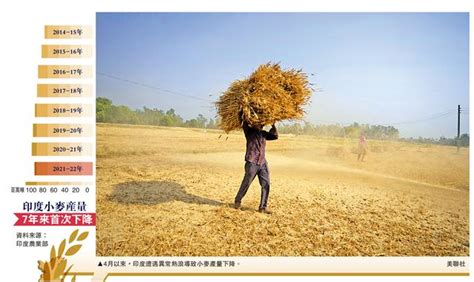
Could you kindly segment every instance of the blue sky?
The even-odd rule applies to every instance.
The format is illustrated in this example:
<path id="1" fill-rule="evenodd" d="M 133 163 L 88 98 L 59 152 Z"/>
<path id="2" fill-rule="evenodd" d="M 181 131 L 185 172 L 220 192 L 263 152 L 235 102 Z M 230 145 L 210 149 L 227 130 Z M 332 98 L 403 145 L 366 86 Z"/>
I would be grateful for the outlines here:
<path id="1" fill-rule="evenodd" d="M 202 114 L 207 117 L 216 116 L 212 104 L 233 80 L 246 77 L 259 65 L 270 61 L 279 62 L 286 68 L 301 68 L 308 73 L 314 73 L 310 80 L 323 90 L 312 95 L 305 120 L 315 123 L 345 123 L 395 124 L 402 136 L 451 137 L 456 134 L 456 108 L 459 103 L 465 111 L 462 116 L 461 132 L 468 132 L 469 80 L 469 17 L 467 13 L 97 13 L 97 72 L 123 78 L 179 93 L 202 98 L 202 100 L 142 87 L 97 74 L 97 96 L 108 97 L 116 103 L 136 108 L 149 107 L 167 110 L 173 108 L 186 119 Z M 447 113 L 437 118 L 437 113 Z"/>

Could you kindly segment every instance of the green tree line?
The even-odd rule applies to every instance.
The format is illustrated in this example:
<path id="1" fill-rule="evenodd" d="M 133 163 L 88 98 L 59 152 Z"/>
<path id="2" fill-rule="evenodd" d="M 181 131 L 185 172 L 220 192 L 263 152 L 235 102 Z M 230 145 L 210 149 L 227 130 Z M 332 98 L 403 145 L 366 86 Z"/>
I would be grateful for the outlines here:
<path id="1" fill-rule="evenodd" d="M 425 138 L 421 137 L 415 138 L 400 138 L 398 129 L 392 126 L 375 125 L 354 123 L 348 126 L 344 126 L 339 124 L 323 125 L 315 125 L 309 122 L 295 123 L 277 126 L 280 133 L 287 133 L 299 135 L 301 134 L 308 135 L 355 138 L 359 136 L 361 132 L 364 132 L 368 139 L 389 140 L 396 140 L 413 143 L 424 144 L 432 144 L 452 146 L 457 146 L 457 137 L 449 138 L 445 137 L 435 138 Z M 465 133 L 459 137 L 459 145 L 463 147 L 469 147 L 469 134 Z"/>
<path id="2" fill-rule="evenodd" d="M 179 115 L 172 108 L 166 111 L 160 109 L 143 107 L 143 109 L 138 109 L 134 110 L 129 108 L 128 106 L 120 105 L 114 105 L 111 100 L 103 97 L 98 97 L 96 100 L 96 118 L 97 122 L 114 123 L 133 124 L 167 126 L 184 127 L 205 128 L 217 128 L 217 124 L 215 120 L 205 118 L 201 113 L 195 118 L 189 120 L 185 120 Z"/>
<path id="3" fill-rule="evenodd" d="M 457 146 L 457 137 L 451 138 L 442 137 L 438 138 L 425 138 L 421 137 L 415 138 L 412 137 L 408 138 L 401 138 L 400 141 L 423 144 L 434 144 L 452 146 Z M 459 141 L 459 145 L 462 147 L 468 147 L 469 145 L 469 134 L 465 133 L 460 135 Z"/>
<path id="4" fill-rule="evenodd" d="M 166 111 L 160 109 L 143 107 L 143 109 L 131 109 L 127 106 L 121 105 L 114 105 L 111 100 L 103 97 L 96 98 L 96 122 L 149 125 L 201 128 L 207 128 L 214 129 L 218 128 L 218 120 L 208 119 L 201 114 L 194 118 L 189 120 L 185 120 L 179 115 L 172 108 Z M 399 130 L 392 126 L 375 125 L 354 123 L 348 126 L 344 126 L 339 124 L 325 125 L 318 125 L 308 122 L 302 123 L 280 123 L 278 126 L 278 131 L 284 134 L 307 135 L 357 138 L 363 131 L 368 139 L 391 140 L 398 140 L 406 142 L 455 146 L 457 145 L 457 138 L 452 138 L 440 137 L 439 139 L 431 138 L 399 138 Z M 469 146 L 469 134 L 462 134 L 459 141 L 460 146 Z"/>
<path id="5" fill-rule="evenodd" d="M 371 139 L 389 139 L 393 140 L 399 138 L 399 130 L 392 126 L 373 125 L 353 123 L 352 125 L 344 126 L 339 124 L 325 125 L 316 125 L 309 122 L 304 122 L 303 124 L 295 123 L 280 126 L 279 129 L 281 133 L 303 134 L 338 137 L 358 137 L 363 131 L 367 137 Z"/>

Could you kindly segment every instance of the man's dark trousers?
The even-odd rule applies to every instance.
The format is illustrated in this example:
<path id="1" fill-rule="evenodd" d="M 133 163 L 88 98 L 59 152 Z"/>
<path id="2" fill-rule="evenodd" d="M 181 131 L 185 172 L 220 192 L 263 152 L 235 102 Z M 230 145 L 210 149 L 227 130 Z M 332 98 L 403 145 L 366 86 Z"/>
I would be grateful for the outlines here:
<path id="1" fill-rule="evenodd" d="M 264 209 L 267 207 L 267 203 L 270 190 L 270 183 L 268 167 L 266 162 L 261 165 L 258 165 L 247 161 L 245 164 L 245 175 L 243 179 L 239 190 L 235 198 L 235 203 L 241 203 L 242 198 L 244 197 L 248 190 L 248 189 L 257 174 L 261 188 L 261 198 L 260 202 L 259 209 Z"/>

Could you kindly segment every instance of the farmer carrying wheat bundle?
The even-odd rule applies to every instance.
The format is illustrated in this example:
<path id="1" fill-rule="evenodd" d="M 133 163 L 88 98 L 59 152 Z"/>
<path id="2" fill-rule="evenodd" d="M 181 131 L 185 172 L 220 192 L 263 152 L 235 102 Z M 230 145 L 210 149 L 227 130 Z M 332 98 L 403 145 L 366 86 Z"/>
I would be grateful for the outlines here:
<path id="1" fill-rule="evenodd" d="M 218 114 L 221 120 L 220 127 L 226 132 L 243 129 L 246 139 L 245 168 L 244 177 L 234 201 L 234 207 L 240 210 L 241 202 L 254 178 L 258 176 L 261 187 L 261 197 L 258 211 L 267 214 L 271 213 L 267 206 L 270 188 L 268 164 L 265 158 L 266 141 L 278 139 L 278 135 L 275 123 L 282 120 L 288 120 L 302 119 L 304 112 L 302 107 L 308 103 L 312 90 L 305 74 L 300 70 L 282 70 L 279 64 L 268 63 L 258 67 L 248 78 L 234 81 L 219 99 L 216 104 Z M 272 125 L 271 130 L 267 132 L 262 129 L 267 125 Z"/>
<path id="2" fill-rule="evenodd" d="M 257 175 L 261 188 L 261 198 L 259 208 L 259 212 L 270 214 L 272 212 L 267 207 L 268 198 L 270 190 L 270 182 L 268 166 L 265 155 L 266 140 L 274 140 L 278 139 L 278 135 L 277 130 L 274 124 L 269 132 L 263 130 L 263 126 L 259 125 L 251 127 L 244 120 L 243 125 L 243 129 L 246 139 L 245 170 L 245 174 L 240 187 L 234 201 L 234 207 L 238 210 L 241 206 L 241 200 L 245 195 L 253 180 Z"/>

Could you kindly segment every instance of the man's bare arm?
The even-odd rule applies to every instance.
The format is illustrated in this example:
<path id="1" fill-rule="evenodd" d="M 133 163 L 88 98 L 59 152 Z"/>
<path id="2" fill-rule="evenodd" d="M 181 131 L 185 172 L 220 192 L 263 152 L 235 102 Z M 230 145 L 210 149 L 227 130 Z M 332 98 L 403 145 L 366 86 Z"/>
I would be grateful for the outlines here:
<path id="1" fill-rule="evenodd" d="M 269 132 L 266 132 L 265 136 L 266 140 L 277 140 L 278 138 L 278 133 L 275 125 L 273 123 L 272 127 Z"/>

